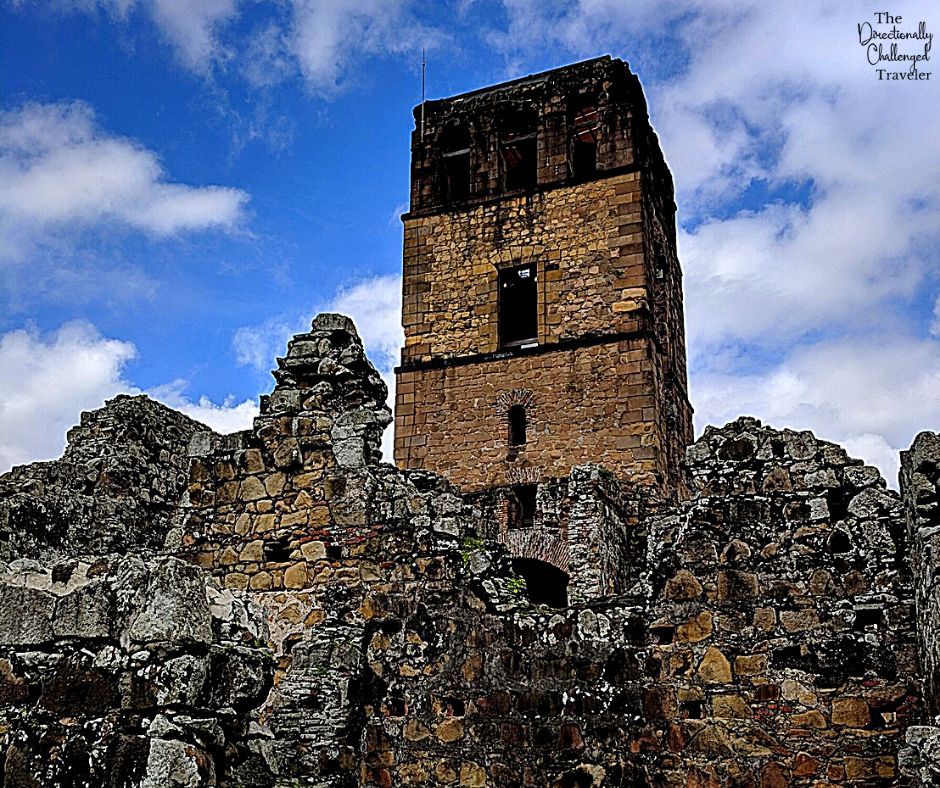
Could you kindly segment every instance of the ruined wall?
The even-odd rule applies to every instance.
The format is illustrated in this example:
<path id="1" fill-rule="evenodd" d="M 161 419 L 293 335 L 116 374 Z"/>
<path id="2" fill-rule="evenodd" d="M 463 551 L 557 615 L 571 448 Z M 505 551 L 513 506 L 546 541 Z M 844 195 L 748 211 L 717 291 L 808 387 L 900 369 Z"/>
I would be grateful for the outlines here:
<path id="1" fill-rule="evenodd" d="M 67 448 L 60 459 L 20 466 L 0 477 L 0 561 L 27 557 L 45 561 L 67 556 L 139 550 L 161 550 L 173 526 L 179 500 L 187 484 L 189 460 L 186 448 L 195 433 L 211 433 L 211 429 L 143 395 L 134 397 L 120 395 L 98 410 L 81 414 L 81 423 L 69 431 Z"/>
<path id="2" fill-rule="evenodd" d="M 645 713 L 660 752 L 661 781 L 670 785 L 780 785 L 897 784 L 897 752 L 905 729 L 920 713 L 910 566 L 899 496 L 886 488 L 877 470 L 850 459 L 840 447 L 816 439 L 811 433 L 772 430 L 753 419 L 741 419 L 720 429 L 709 428 L 688 453 L 693 489 L 692 500 L 650 521 L 650 678 Z"/>
<path id="3" fill-rule="evenodd" d="M 503 544 L 511 557 L 545 562 L 563 571 L 568 576 L 567 597 L 570 603 L 581 603 L 617 595 L 641 593 L 640 583 L 644 573 L 647 545 L 646 522 L 651 506 L 656 506 L 645 486 L 623 486 L 611 472 L 598 466 L 576 466 L 566 478 L 541 481 L 537 486 L 535 511 L 531 525 L 512 521 L 512 487 L 495 488 L 466 496 L 475 508 L 481 509 L 482 537 Z"/>
<path id="4" fill-rule="evenodd" d="M 508 126 L 521 110 L 534 116 L 536 159 L 536 185 L 544 189 L 586 180 L 573 170 L 572 143 L 576 109 L 589 106 L 596 110 L 596 174 L 605 175 L 634 164 L 632 111 L 645 116 L 645 104 L 639 82 L 625 62 L 605 56 L 445 99 L 428 101 L 414 109 L 415 126 L 411 141 L 411 213 L 427 214 L 446 208 L 483 203 L 506 194 L 506 158 L 500 145 Z M 459 129 L 469 147 L 469 192 L 456 201 L 446 188 L 444 163 L 447 152 L 446 138 Z"/>
<path id="5" fill-rule="evenodd" d="M 578 607 L 555 614 L 533 609 L 525 600 L 525 583 L 510 571 L 508 555 L 482 540 L 479 517 L 442 478 L 422 472 L 405 474 L 378 461 L 381 430 L 388 420 L 384 384 L 366 359 L 352 323 L 344 317 L 318 316 L 310 333 L 293 338 L 276 374 L 278 381 L 252 431 L 208 442 L 194 461 L 182 554 L 212 572 L 227 589 L 247 589 L 268 614 L 270 647 L 277 656 L 275 687 L 260 714 L 275 736 L 267 755 L 279 780 L 318 779 L 329 785 L 578 785 L 585 774 L 610 774 L 611 784 L 636 785 L 631 745 L 639 706 L 640 611 L 635 600 L 609 600 L 596 611 Z"/>
<path id="6" fill-rule="evenodd" d="M 269 741 L 253 713 L 267 694 L 274 668 L 269 653 L 258 645 L 265 635 L 264 621 L 249 601 L 212 585 L 201 571 L 173 558 L 145 560 L 111 556 L 86 561 L 66 560 L 47 568 L 24 559 L 0 567 L 0 784 L 9 788 L 74 788 L 98 786 L 152 788 L 272 784 L 263 753 Z"/>
<path id="7" fill-rule="evenodd" d="M 917 617 L 920 662 L 925 684 L 925 695 L 930 715 L 940 715 L 940 535 L 940 435 L 923 431 L 915 439 L 910 449 L 901 455 L 901 488 L 905 506 L 906 536 L 910 544 L 916 593 Z"/>
<path id="8" fill-rule="evenodd" d="M 937 498 L 937 435 L 922 434 L 904 459 L 904 504 L 874 470 L 807 432 L 777 431 L 746 418 L 707 433 L 687 452 L 693 497 L 683 503 L 658 499 L 596 467 L 577 467 L 568 478 L 542 481 L 532 534 L 504 530 L 497 490 L 464 498 L 445 478 L 422 471 L 403 472 L 379 461 L 380 434 L 389 417 L 382 384 L 348 319 L 327 314 L 292 340 L 252 430 L 225 437 L 192 430 L 190 477 L 172 528 L 158 533 L 181 556 L 50 558 L 45 566 L 25 557 L 0 567 L 0 782 L 6 786 L 328 786 L 723 786 L 934 785 L 940 736 L 924 719 L 915 625 L 920 620 L 927 655 L 936 628 L 930 541 Z M 560 609 L 534 604 L 511 559 L 566 544 L 572 601 Z M 133 433 L 141 401 L 119 423 L 113 403 L 82 421 L 110 424 L 114 434 Z M 170 452 L 155 458 L 152 478 L 163 479 L 179 464 Z M 30 490 L 13 486 L 0 503 L 22 505 Z M 61 548 L 87 552 L 89 541 L 67 540 Z M 914 585 L 920 593 L 920 619 L 914 616 Z M 154 537 L 133 532 L 149 552 Z"/>
<path id="9" fill-rule="evenodd" d="M 920 672 L 924 688 L 925 721 L 935 724 L 910 727 L 907 732 L 906 743 L 899 756 L 902 773 L 911 785 L 931 786 L 940 784 L 940 727 L 936 723 L 940 722 L 940 543 L 938 537 L 940 522 L 940 434 L 922 431 L 915 439 L 910 449 L 901 454 L 901 490 L 905 508 L 906 536 L 911 548 L 911 559 L 916 601 L 916 629 Z"/>

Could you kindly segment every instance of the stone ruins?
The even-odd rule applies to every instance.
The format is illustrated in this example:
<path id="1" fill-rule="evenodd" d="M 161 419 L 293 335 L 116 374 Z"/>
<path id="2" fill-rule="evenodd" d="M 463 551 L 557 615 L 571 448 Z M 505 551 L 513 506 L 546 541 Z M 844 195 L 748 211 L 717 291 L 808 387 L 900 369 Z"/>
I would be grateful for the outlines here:
<path id="1" fill-rule="evenodd" d="M 940 441 L 940 434 L 922 432 L 903 456 L 899 495 L 870 467 L 809 432 L 777 429 L 746 416 L 692 440 L 672 185 L 636 79 L 622 61 L 601 58 L 416 109 L 411 212 L 405 216 L 404 321 L 407 341 L 397 375 L 394 465 L 381 461 L 381 436 L 392 420 L 385 388 L 348 317 L 324 313 L 289 343 L 251 430 L 223 436 L 145 397 L 120 396 L 81 418 L 61 459 L 16 468 L 0 478 L 0 768 L 3 786 L 146 788 L 213 786 L 688 786 L 940 786 Z"/>

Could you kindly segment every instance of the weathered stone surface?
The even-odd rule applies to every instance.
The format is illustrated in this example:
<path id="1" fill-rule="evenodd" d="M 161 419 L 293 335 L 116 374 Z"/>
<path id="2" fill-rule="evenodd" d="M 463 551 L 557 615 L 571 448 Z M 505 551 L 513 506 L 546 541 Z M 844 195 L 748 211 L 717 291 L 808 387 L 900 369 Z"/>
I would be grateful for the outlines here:
<path id="1" fill-rule="evenodd" d="M 204 572 L 175 558 L 143 559 L 103 555 L 92 562 L 65 560 L 48 569 L 34 563 L 7 566 L 0 575 L 0 589 L 15 591 L 19 624 L 10 626 L 10 639 L 0 643 L 0 746 L 5 751 L 4 784 L 70 787 L 78 785 L 216 786 L 219 767 L 231 775 L 265 772 L 245 766 L 252 758 L 253 735 L 245 715 L 254 718 L 273 681 L 273 656 L 258 640 L 266 631 L 265 622 L 249 601 L 218 589 Z"/>
<path id="2" fill-rule="evenodd" d="M 40 645 L 53 639 L 53 619 L 55 608 L 55 597 L 47 591 L 13 584 L 14 580 L 8 577 L 5 581 L 0 578 L 0 643 L 4 646 L 17 646 Z"/>
<path id="3" fill-rule="evenodd" d="M 108 638 L 111 634 L 112 623 L 115 612 L 112 607 L 107 585 L 104 581 L 94 580 L 79 587 L 58 599 L 55 609 L 54 630 L 56 637 L 73 637 L 87 639 Z"/>
<path id="4" fill-rule="evenodd" d="M 697 672 L 702 681 L 708 684 L 716 684 L 727 683 L 731 681 L 731 666 L 724 654 L 717 648 L 713 647 L 709 647 L 705 652 L 699 665 Z"/>
<path id="5" fill-rule="evenodd" d="M 662 509 L 647 521 L 651 628 L 650 654 L 655 667 L 651 687 L 658 697 L 676 697 L 675 705 L 659 704 L 658 712 L 669 726 L 668 756 L 663 766 L 666 784 L 684 785 L 691 774 L 713 774 L 713 785 L 799 784 L 798 779 L 845 781 L 848 768 L 873 784 L 889 784 L 889 760 L 897 755 L 902 731 L 917 716 L 918 672 L 913 647 L 916 621 L 910 616 L 913 593 L 900 520 L 902 500 L 886 488 L 875 469 L 867 470 L 837 447 L 806 433 L 770 429 L 754 419 L 742 418 L 721 428 L 709 428 L 686 455 L 694 493 L 688 502 Z M 713 729 L 705 738 L 710 756 L 703 757 L 699 728 L 711 718 L 735 725 L 727 746 Z M 676 594 L 673 578 L 692 576 L 703 586 L 701 595 Z M 713 625 L 707 639 L 689 639 L 690 624 L 710 616 Z M 844 746 L 857 758 L 850 766 L 836 753 Z"/>
<path id="6" fill-rule="evenodd" d="M 195 436 L 204 432 L 204 441 L 213 433 L 207 427 L 147 397 L 119 395 L 97 411 L 82 413 L 80 424 L 69 431 L 67 448 L 61 459 L 17 467 L 0 478 L 0 560 L 27 557 L 50 561 L 60 557 L 144 549 L 161 550 L 171 534 L 178 503 L 187 483 L 189 459 L 187 448 Z"/>
<path id="7" fill-rule="evenodd" d="M 832 705 L 831 720 L 834 725 L 841 725 L 858 728 L 866 727 L 872 721 L 868 704 L 861 698 L 848 697 L 834 699 Z"/>
<path id="8" fill-rule="evenodd" d="M 161 560 L 150 569 L 147 585 L 142 592 L 145 602 L 133 618 L 127 631 L 127 636 L 131 642 L 143 644 L 190 642 L 208 644 L 212 639 L 210 612 L 205 589 L 205 580 L 199 570 L 176 559 L 169 558 Z"/>

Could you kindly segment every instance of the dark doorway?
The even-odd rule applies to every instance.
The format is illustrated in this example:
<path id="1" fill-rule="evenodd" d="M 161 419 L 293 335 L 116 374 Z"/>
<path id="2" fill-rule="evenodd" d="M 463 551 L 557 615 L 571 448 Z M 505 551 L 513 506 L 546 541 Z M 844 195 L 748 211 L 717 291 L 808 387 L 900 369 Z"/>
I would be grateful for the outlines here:
<path id="1" fill-rule="evenodd" d="M 499 327 L 500 343 L 503 347 L 538 341 L 537 294 L 537 279 L 535 265 L 528 265 L 509 269 L 504 269 L 499 272 Z"/>
<path id="2" fill-rule="evenodd" d="M 566 573 L 549 563 L 537 559 L 517 558 L 512 560 L 512 565 L 515 572 L 526 580 L 526 597 L 535 604 L 543 604 L 557 608 L 567 607 L 568 602 L 567 593 L 569 578 Z"/>

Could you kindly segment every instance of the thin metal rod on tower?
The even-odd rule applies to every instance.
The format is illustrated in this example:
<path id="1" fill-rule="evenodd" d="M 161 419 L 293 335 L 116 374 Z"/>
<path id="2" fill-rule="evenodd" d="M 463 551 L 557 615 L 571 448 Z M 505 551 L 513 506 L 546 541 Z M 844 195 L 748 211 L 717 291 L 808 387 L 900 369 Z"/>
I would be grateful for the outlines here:
<path id="1" fill-rule="evenodd" d="M 425 131 L 425 87 L 426 83 L 425 76 L 426 69 L 425 48 L 422 46 L 422 54 L 421 73 L 422 77 L 421 88 L 421 117 L 420 122 L 421 126 L 420 133 L 422 142 L 424 141 Z"/>

